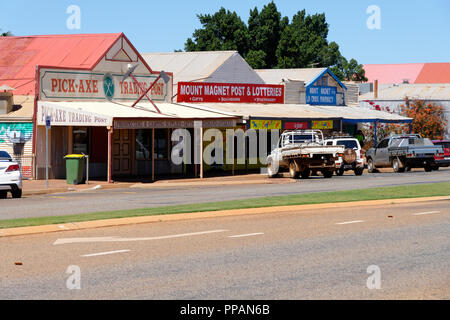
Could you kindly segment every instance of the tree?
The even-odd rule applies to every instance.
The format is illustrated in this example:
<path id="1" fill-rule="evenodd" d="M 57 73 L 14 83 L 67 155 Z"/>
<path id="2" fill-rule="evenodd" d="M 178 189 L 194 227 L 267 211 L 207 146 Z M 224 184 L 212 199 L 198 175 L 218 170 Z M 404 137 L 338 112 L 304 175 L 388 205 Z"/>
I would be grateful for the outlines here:
<path id="1" fill-rule="evenodd" d="M 336 64 L 330 68 L 335 75 L 341 80 L 350 81 L 366 82 L 368 80 L 365 76 L 365 70 L 363 69 L 363 65 L 359 64 L 354 58 L 349 61 L 344 57 L 340 56 Z"/>
<path id="2" fill-rule="evenodd" d="M 301 10 L 293 18 L 291 23 L 285 28 L 281 35 L 276 54 L 279 68 L 304 68 L 313 65 L 322 67 L 326 67 L 324 58 L 327 51 L 326 47 L 328 46 L 327 38 L 328 34 L 328 24 L 326 23 L 325 14 L 306 15 L 306 10 Z M 335 64 L 335 61 L 327 61 L 327 63 Z M 327 55 L 328 59 L 332 55 Z"/>
<path id="3" fill-rule="evenodd" d="M 230 50 L 237 50 L 246 60 L 249 65 L 255 69 L 266 68 L 299 68 L 320 67 L 330 67 L 340 80 L 367 81 L 363 67 L 354 58 L 349 61 L 341 55 L 338 44 L 327 40 L 329 27 L 324 13 L 311 15 L 307 14 L 305 10 L 298 11 L 293 17 L 291 23 L 288 17 L 283 17 L 272 0 L 259 11 L 257 7 L 251 10 L 247 26 L 235 12 L 231 12 L 222 8 L 213 15 L 197 15 L 203 27 L 195 30 L 192 37 L 187 39 L 185 46 L 185 51 Z"/>
<path id="4" fill-rule="evenodd" d="M 13 35 L 10 31 L 9 31 L 1 33 L 0 32 L 0 37 L 14 36 Z"/>
<path id="5" fill-rule="evenodd" d="M 432 139 L 442 139 L 446 129 L 447 121 L 444 114 L 445 110 L 442 105 L 437 105 L 434 103 L 427 103 L 424 101 L 418 99 L 411 101 L 406 96 L 404 105 L 401 104 L 402 114 L 413 119 L 411 124 L 413 132 L 420 134 L 424 137 Z"/>
<path id="6" fill-rule="evenodd" d="M 225 10 L 223 7 L 213 15 L 197 15 L 203 28 L 194 30 L 193 38 L 188 38 L 185 44 L 185 51 L 208 51 L 231 50 L 236 50 L 244 57 L 248 51 L 248 42 L 249 44 L 248 30 L 246 25 L 236 13 Z"/>
<path id="7" fill-rule="evenodd" d="M 281 19 L 281 15 L 273 1 L 264 6 L 260 13 L 256 7 L 250 11 L 250 16 L 248 21 L 249 45 L 249 51 L 246 57 L 248 63 L 254 68 L 274 68 L 277 64 L 277 59 L 276 54 L 277 46 L 281 33 L 288 23 L 288 17 Z"/>

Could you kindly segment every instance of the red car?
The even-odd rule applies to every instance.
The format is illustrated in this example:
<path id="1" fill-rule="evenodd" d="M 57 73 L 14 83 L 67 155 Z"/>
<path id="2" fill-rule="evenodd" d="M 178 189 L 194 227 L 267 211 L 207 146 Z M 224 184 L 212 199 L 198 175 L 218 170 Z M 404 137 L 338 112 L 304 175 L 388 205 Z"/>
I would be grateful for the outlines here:
<path id="1" fill-rule="evenodd" d="M 434 140 L 432 141 L 434 145 L 439 145 L 443 147 L 444 154 L 442 155 L 435 155 L 436 168 L 435 166 L 433 169 L 438 171 L 439 167 L 446 167 L 450 166 L 450 140 Z"/>

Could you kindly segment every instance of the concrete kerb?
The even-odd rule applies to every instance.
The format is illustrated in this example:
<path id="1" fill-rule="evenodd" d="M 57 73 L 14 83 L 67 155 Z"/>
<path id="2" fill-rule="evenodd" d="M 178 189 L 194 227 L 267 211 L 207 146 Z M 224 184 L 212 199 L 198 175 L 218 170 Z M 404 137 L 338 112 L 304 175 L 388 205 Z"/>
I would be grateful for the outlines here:
<path id="1" fill-rule="evenodd" d="M 173 214 L 124 218 L 100 220 L 59 224 L 4 229 L 0 229 L 0 238 L 5 237 L 19 236 L 55 232 L 82 230 L 106 227 L 114 227 L 139 224 L 161 222 L 187 220 L 207 218 L 248 215 L 277 213 L 296 212 L 321 209 L 344 208 L 393 204 L 412 203 L 434 201 L 450 200 L 450 196 L 440 196 L 438 197 L 408 198 L 349 202 L 303 205 L 283 206 L 259 208 L 240 209 L 216 211 Z"/>
<path id="2" fill-rule="evenodd" d="M 61 193 L 72 192 L 84 192 L 99 189 L 112 189 L 125 188 L 129 188 L 135 184 L 133 183 L 120 183 L 118 184 L 93 184 L 89 187 L 77 189 L 76 186 L 72 187 L 68 186 L 67 187 L 53 188 L 46 189 L 28 190 L 23 190 L 23 196 L 30 196 Z"/>
<path id="3" fill-rule="evenodd" d="M 269 184 L 283 184 L 296 183 L 296 179 L 272 179 L 264 178 L 266 179 L 244 180 L 239 179 L 233 180 L 218 180 L 208 181 L 207 179 L 195 181 L 174 181 L 174 182 L 166 180 L 149 183 L 122 182 L 115 184 L 97 184 L 93 183 L 91 187 L 86 187 L 80 188 L 76 186 L 70 187 L 70 186 L 46 189 L 28 190 L 23 189 L 23 196 L 29 196 L 50 194 L 70 192 L 86 192 L 98 189 L 124 189 L 128 188 L 149 189 L 185 187 L 206 186 L 219 186 L 240 185 Z"/>

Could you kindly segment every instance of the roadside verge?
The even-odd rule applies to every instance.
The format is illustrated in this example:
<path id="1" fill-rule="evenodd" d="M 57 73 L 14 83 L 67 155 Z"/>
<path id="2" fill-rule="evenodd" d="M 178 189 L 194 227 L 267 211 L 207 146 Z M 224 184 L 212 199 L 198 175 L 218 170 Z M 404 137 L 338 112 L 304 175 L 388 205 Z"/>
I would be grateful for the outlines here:
<path id="1" fill-rule="evenodd" d="M 0 220 L 0 237 L 23 235 L 40 233 L 108 227 L 145 223 L 205 218 L 270 213 L 295 212 L 332 208 L 372 206 L 405 203 L 450 200 L 450 183 L 436 183 L 431 184 L 376 188 L 333 192 L 328 192 L 301 194 L 229 201 L 160 207 L 104 212 L 97 212 L 85 214 L 53 217 L 44 217 L 24 219 Z"/>

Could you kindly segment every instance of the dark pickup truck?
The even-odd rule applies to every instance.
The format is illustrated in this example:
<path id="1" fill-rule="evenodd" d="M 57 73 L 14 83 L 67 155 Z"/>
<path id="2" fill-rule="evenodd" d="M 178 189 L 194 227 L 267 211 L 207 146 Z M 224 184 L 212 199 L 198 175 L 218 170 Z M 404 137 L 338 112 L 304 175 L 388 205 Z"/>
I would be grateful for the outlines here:
<path id="1" fill-rule="evenodd" d="M 424 138 L 417 134 L 411 134 L 407 135 L 393 135 L 384 139 L 375 147 L 368 150 L 366 154 L 367 164 L 369 172 L 375 172 L 377 167 L 392 167 L 395 172 L 401 172 L 408 171 L 412 168 L 424 168 L 426 172 L 430 172 L 436 165 L 435 160 L 435 156 L 439 157 L 443 156 L 443 150 L 442 146 L 437 146 L 432 143 L 430 139 Z"/>

